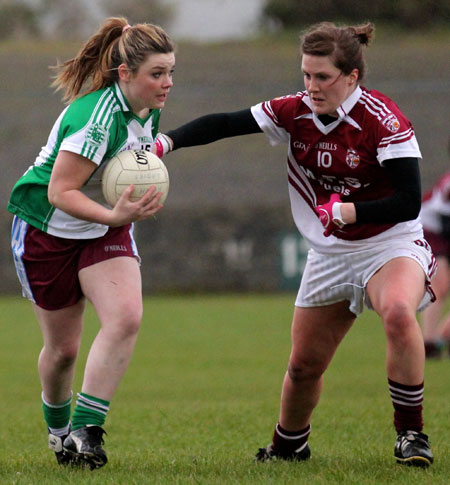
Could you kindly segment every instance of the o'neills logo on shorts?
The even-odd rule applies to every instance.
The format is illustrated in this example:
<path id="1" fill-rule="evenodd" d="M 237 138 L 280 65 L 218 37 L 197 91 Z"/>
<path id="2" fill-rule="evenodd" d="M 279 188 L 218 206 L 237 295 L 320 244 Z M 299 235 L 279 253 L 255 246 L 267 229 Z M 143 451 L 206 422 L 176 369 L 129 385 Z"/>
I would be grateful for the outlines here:
<path id="1" fill-rule="evenodd" d="M 124 245 L 110 245 L 104 247 L 105 252 L 114 252 L 121 251 L 125 252 L 127 251 L 127 247 Z"/>

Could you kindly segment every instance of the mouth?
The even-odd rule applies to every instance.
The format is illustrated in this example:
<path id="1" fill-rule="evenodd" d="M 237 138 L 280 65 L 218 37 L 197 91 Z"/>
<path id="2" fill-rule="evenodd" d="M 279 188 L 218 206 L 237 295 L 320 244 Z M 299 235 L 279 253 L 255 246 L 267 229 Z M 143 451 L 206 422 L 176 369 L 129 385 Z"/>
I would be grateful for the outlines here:
<path id="1" fill-rule="evenodd" d="M 168 93 L 162 93 L 164 94 L 160 94 L 155 97 L 160 101 L 165 101 L 167 99 Z"/>
<path id="2" fill-rule="evenodd" d="M 319 104 L 324 102 L 325 100 L 326 99 L 315 96 L 310 95 L 310 98 L 313 103 Z"/>

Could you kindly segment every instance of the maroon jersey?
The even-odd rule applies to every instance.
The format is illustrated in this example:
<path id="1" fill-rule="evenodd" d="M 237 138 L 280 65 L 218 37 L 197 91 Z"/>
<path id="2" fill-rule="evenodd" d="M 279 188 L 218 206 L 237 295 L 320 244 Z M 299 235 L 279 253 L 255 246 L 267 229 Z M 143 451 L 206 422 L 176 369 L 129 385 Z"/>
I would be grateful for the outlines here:
<path id="1" fill-rule="evenodd" d="M 329 201 L 332 192 L 339 194 L 343 202 L 376 200 L 392 195 L 393 189 L 382 162 L 388 159 L 421 156 L 412 125 L 394 102 L 379 92 L 358 87 L 338 109 L 338 119 L 326 125 L 313 113 L 307 91 L 274 99 L 252 107 L 252 114 L 273 145 L 284 142 L 288 144 L 288 172 L 289 190 L 293 215 L 298 228 L 311 245 L 319 249 L 348 250 L 349 246 L 359 246 L 370 241 L 374 242 L 397 235 L 413 241 L 422 235 L 421 226 L 418 220 L 395 224 L 350 224 L 335 232 L 333 237 L 327 238 L 323 237 L 323 228 L 313 208 Z"/>

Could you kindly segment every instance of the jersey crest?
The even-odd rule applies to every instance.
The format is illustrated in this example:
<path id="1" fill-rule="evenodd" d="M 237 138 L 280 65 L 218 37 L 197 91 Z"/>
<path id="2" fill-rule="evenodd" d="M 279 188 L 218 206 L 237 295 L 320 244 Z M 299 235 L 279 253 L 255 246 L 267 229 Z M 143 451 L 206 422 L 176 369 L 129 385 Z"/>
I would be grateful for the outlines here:
<path id="1" fill-rule="evenodd" d="M 394 114 L 390 113 L 382 120 L 382 123 L 387 129 L 393 133 L 395 133 L 399 130 L 400 126 L 400 122 Z"/>
<path id="2" fill-rule="evenodd" d="M 107 136 L 107 129 L 103 126 L 98 123 L 94 123 L 89 126 L 86 132 L 85 138 L 87 143 L 91 145 L 96 147 L 101 146 L 104 142 Z"/>
<path id="3" fill-rule="evenodd" d="M 358 154 L 353 148 L 349 148 L 347 151 L 346 160 L 347 165 L 352 169 L 357 168 L 360 162 L 360 158 Z"/>

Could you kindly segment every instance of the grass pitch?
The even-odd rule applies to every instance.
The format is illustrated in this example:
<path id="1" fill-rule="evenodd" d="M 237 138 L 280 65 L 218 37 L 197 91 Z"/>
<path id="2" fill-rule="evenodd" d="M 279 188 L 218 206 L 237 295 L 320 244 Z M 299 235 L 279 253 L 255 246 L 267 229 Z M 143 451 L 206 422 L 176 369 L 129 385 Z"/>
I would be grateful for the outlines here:
<path id="1" fill-rule="evenodd" d="M 279 484 L 448 484 L 450 479 L 450 411 L 449 359 L 427 362 L 425 386 L 425 432 L 429 433 L 436 463 L 426 470 L 398 466 L 393 459 L 394 433 L 392 423 L 392 410 L 384 368 L 384 337 L 379 320 L 373 312 L 364 312 L 345 339 L 326 374 L 322 398 L 313 418 L 310 442 L 313 458 L 307 463 L 253 463 L 253 457 L 258 448 L 268 443 L 278 416 L 279 396 L 290 347 L 290 324 L 294 299 L 292 295 L 224 295 L 218 296 L 163 296 L 146 298 L 143 325 L 131 365 L 112 403 L 106 426 L 106 445 L 109 461 L 106 467 L 95 471 L 59 468 L 47 445 L 46 429 L 41 410 L 37 358 L 41 345 L 41 336 L 29 303 L 19 298 L 0 298 L 1 339 L 0 406 L 0 483 L 5 484 Z M 88 309 L 74 392 L 80 391 L 83 367 L 90 343 L 99 328 L 93 309 Z"/>

